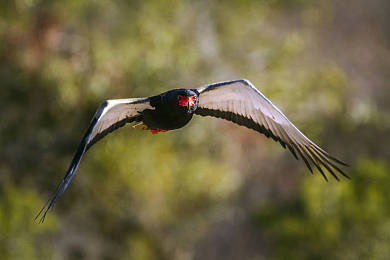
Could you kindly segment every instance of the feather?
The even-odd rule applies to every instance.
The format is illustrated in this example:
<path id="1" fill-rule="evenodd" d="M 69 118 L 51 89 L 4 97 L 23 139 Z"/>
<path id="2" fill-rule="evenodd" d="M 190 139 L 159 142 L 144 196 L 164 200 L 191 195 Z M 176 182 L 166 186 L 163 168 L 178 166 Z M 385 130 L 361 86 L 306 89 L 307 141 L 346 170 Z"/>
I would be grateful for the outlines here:
<path id="1" fill-rule="evenodd" d="M 139 121 L 142 116 L 139 112 L 151 108 L 148 98 L 140 98 L 138 99 L 121 99 L 104 101 L 98 109 L 93 117 L 89 126 L 63 178 L 55 190 L 46 202 L 35 218 L 36 221 L 39 218 L 40 223 L 44 222 L 46 216 L 49 210 L 53 208 L 55 203 L 61 196 L 68 186 L 77 169 L 80 162 L 85 152 L 95 143 L 109 133 L 122 126 L 123 126 L 127 123 L 134 121 Z"/>
<path id="2" fill-rule="evenodd" d="M 231 121 L 237 124 L 242 125 L 261 133 L 270 138 L 280 143 L 283 147 L 287 146 L 296 159 L 298 159 L 296 152 L 298 153 L 308 168 L 312 172 L 311 162 L 323 176 L 327 180 L 325 173 L 320 166 L 323 166 L 335 179 L 339 179 L 334 169 L 343 176 L 348 177 L 335 163 L 345 166 L 348 165 L 333 157 L 316 145 L 297 129 L 277 107 L 269 100 L 246 79 L 235 80 L 216 83 L 198 88 L 199 98 L 198 108 L 194 113 L 203 116 L 211 116 L 220 118 Z"/>

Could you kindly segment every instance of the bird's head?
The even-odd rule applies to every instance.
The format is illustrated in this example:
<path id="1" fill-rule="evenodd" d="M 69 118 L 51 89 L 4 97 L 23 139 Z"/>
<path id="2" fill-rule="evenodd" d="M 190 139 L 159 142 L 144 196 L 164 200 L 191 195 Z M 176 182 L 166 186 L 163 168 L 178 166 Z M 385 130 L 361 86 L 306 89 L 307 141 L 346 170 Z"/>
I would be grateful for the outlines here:
<path id="1" fill-rule="evenodd" d="M 179 93 L 178 93 L 177 97 L 177 101 L 179 106 L 186 107 L 188 111 L 188 113 L 192 113 L 197 109 L 198 103 L 198 95 L 194 91 L 186 89 Z"/>

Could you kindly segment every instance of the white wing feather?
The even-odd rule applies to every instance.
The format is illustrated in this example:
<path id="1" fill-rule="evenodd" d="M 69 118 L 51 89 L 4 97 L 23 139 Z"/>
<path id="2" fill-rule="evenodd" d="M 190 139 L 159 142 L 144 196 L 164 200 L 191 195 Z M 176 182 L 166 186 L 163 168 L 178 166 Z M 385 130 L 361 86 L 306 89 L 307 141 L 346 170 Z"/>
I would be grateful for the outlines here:
<path id="1" fill-rule="evenodd" d="M 326 176 L 320 166 L 326 168 L 337 180 L 338 178 L 331 167 L 346 177 L 348 176 L 336 166 L 334 162 L 347 165 L 331 156 L 311 141 L 293 125 L 281 111 L 246 79 L 222 82 L 209 85 L 198 88 L 199 96 L 198 110 L 194 113 L 205 116 L 212 116 L 222 118 L 255 130 L 266 135 L 281 143 L 284 148 L 286 145 L 297 159 L 297 152 L 304 161 L 308 168 L 312 171 L 311 165 L 314 165 L 322 174 L 326 180 Z"/>
<path id="2" fill-rule="evenodd" d="M 107 134 L 107 131 L 113 126 L 117 124 L 125 124 L 127 119 L 131 120 L 133 118 L 139 115 L 141 115 L 138 113 L 146 109 L 153 109 L 153 108 L 148 101 L 148 98 L 133 98 L 129 99 L 122 99 L 108 100 L 104 102 L 99 108 L 91 121 L 91 124 L 95 118 L 97 121 L 91 133 L 91 135 L 87 144 L 90 148 L 90 143 L 92 144 Z"/>
<path id="3" fill-rule="evenodd" d="M 75 173 L 83 155 L 87 150 L 90 147 L 99 140 L 112 131 L 124 125 L 129 122 L 136 120 L 137 117 L 141 115 L 140 113 L 146 109 L 153 109 L 149 102 L 149 98 L 135 98 L 131 99 L 120 99 L 104 101 L 102 105 L 98 109 L 93 117 L 89 126 L 63 178 L 51 196 L 36 217 L 36 219 L 41 215 L 40 222 L 43 222 L 47 213 L 54 205 L 68 186 L 72 178 Z"/>

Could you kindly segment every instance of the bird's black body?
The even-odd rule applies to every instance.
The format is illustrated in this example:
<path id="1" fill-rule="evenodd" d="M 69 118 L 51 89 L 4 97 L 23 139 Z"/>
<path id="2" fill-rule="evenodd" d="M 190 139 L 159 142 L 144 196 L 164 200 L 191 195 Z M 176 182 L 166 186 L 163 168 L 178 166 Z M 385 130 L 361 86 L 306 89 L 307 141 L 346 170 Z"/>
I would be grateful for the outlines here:
<path id="1" fill-rule="evenodd" d="M 292 152 L 296 159 L 301 158 L 312 173 L 314 166 L 327 179 L 323 167 L 338 180 L 336 173 L 349 177 L 339 168 L 338 164 L 346 166 L 346 164 L 330 155 L 315 144 L 299 131 L 287 118 L 282 112 L 247 80 L 242 79 L 211 84 L 195 89 L 174 89 L 155 96 L 144 98 L 118 99 L 104 101 L 93 117 L 87 130 L 62 180 L 52 195 L 39 213 L 37 217 L 43 214 L 40 221 L 44 221 L 45 216 L 66 189 L 75 173 L 84 153 L 93 145 L 112 131 L 129 123 L 138 123 L 133 127 L 149 130 L 154 134 L 183 127 L 191 120 L 194 114 L 221 118 L 246 127 L 270 137 Z"/>
<path id="2" fill-rule="evenodd" d="M 178 104 L 179 97 L 186 97 L 195 96 L 198 101 L 198 96 L 197 92 L 193 90 L 183 89 L 174 89 L 155 96 L 150 97 L 150 104 L 154 109 L 147 109 L 142 112 L 141 113 L 143 117 L 141 121 L 151 130 L 172 130 L 180 128 L 184 126 L 191 120 L 193 116 L 193 112 L 197 109 L 197 101 L 195 106 L 190 109 L 187 108 Z"/>

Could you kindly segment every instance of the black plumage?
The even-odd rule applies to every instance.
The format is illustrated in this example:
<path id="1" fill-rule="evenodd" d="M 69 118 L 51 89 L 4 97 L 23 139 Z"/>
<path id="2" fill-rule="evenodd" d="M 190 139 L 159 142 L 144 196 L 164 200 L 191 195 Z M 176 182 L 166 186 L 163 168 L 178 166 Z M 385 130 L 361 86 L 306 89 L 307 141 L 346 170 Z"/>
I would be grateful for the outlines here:
<path id="1" fill-rule="evenodd" d="M 295 158 L 301 157 L 307 167 L 313 173 L 313 166 L 327 179 L 324 168 L 339 181 L 337 173 L 347 176 L 338 165 L 348 166 L 341 161 L 333 157 L 312 142 L 295 127 L 279 109 L 275 106 L 247 80 L 242 79 L 212 84 L 195 89 L 174 89 L 152 97 L 110 100 L 104 101 L 95 114 L 62 180 L 52 195 L 35 218 L 40 218 L 40 222 L 44 221 L 46 215 L 68 186 L 77 168 L 84 153 L 94 144 L 109 133 L 126 124 L 135 122 L 134 127 L 149 130 L 153 133 L 163 132 L 180 128 L 184 126 L 192 119 L 193 115 L 210 116 L 224 119 L 254 130 L 280 143 L 284 148 L 288 148 Z"/>

